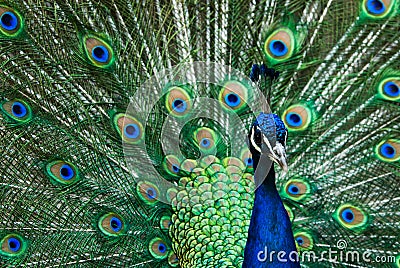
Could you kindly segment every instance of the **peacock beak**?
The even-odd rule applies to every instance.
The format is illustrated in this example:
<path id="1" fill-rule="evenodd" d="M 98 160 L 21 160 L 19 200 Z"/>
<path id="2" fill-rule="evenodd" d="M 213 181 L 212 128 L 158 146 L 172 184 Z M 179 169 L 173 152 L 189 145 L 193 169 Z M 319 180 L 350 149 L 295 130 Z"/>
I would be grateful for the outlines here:
<path id="1" fill-rule="evenodd" d="M 276 146 L 273 149 L 273 153 L 270 153 L 269 156 L 271 159 L 273 161 L 279 165 L 282 169 L 285 175 L 288 171 L 288 166 L 287 161 L 286 152 L 283 145 L 278 142 L 277 142 Z"/>

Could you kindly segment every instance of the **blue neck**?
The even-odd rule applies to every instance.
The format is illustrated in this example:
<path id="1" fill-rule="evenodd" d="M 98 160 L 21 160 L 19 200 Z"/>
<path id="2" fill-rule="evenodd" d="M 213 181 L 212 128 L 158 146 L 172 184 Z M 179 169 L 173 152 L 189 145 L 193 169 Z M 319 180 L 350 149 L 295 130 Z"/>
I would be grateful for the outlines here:
<path id="1" fill-rule="evenodd" d="M 296 247 L 291 227 L 291 223 L 275 185 L 275 173 L 273 165 L 265 179 L 255 192 L 255 198 L 244 256 L 243 268 L 271 267 L 276 268 L 300 267 L 299 263 L 291 261 L 297 258 L 296 254 L 290 252 L 296 252 Z M 253 160 L 257 166 L 259 159 L 254 159 L 253 155 Z M 287 262 L 284 261 L 286 258 Z"/>

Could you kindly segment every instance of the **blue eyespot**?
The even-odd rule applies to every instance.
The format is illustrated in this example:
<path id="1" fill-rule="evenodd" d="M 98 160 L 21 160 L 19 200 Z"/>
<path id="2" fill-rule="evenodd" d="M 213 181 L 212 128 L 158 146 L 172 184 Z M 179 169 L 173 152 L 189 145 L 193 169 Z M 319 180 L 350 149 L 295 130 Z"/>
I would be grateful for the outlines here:
<path id="1" fill-rule="evenodd" d="M 289 185 L 288 190 L 289 193 L 294 195 L 299 194 L 300 190 L 299 190 L 298 186 L 294 185 Z"/>
<path id="2" fill-rule="evenodd" d="M 274 56 L 279 57 L 286 55 L 288 53 L 288 49 L 285 43 L 279 40 L 272 40 L 269 45 L 269 49 Z"/>
<path id="3" fill-rule="evenodd" d="M 350 209 L 344 209 L 341 214 L 342 219 L 348 223 L 350 223 L 354 221 L 355 216 L 352 210 Z"/>
<path id="4" fill-rule="evenodd" d="M 286 119 L 285 117 L 287 123 L 292 127 L 298 127 L 302 125 L 302 119 L 300 115 L 296 113 L 289 112 L 288 114 L 287 112 Z"/>
<path id="5" fill-rule="evenodd" d="M 16 117 L 21 118 L 25 116 L 26 116 L 27 112 L 25 105 L 20 102 L 17 101 L 13 103 L 12 108 L 12 114 Z"/>
<path id="6" fill-rule="evenodd" d="M 146 194 L 149 199 L 156 199 L 157 197 L 157 191 L 153 188 L 149 187 L 146 191 Z"/>
<path id="7" fill-rule="evenodd" d="M 69 180 L 75 176 L 74 171 L 71 166 L 67 165 L 69 164 L 65 164 L 61 166 L 60 170 L 60 174 L 61 178 L 65 180 Z"/>
<path id="8" fill-rule="evenodd" d="M 251 158 L 247 158 L 245 161 L 246 165 L 248 166 L 252 166 L 253 164 L 253 159 Z"/>
<path id="9" fill-rule="evenodd" d="M 202 147 L 206 147 L 205 148 L 209 147 L 211 143 L 209 139 L 207 138 L 203 138 L 200 143 Z"/>
<path id="10" fill-rule="evenodd" d="M 304 243 L 304 241 L 302 237 L 298 237 L 297 236 L 296 241 L 299 246 L 302 246 Z"/>
<path id="11" fill-rule="evenodd" d="M 131 123 L 133 124 L 129 124 L 125 125 L 124 129 L 124 133 L 127 138 L 136 139 L 140 134 L 140 130 L 138 125 Z"/>
<path id="12" fill-rule="evenodd" d="M 396 150 L 392 145 L 388 143 L 385 143 L 381 146 L 380 151 L 381 155 L 387 158 L 394 158 L 396 155 Z"/>
<path id="13" fill-rule="evenodd" d="M 122 227 L 122 223 L 121 220 L 116 217 L 112 217 L 110 220 L 110 225 L 111 229 L 115 232 L 119 232 L 120 231 Z"/>
<path id="14" fill-rule="evenodd" d="M 8 239 L 8 248 L 13 252 L 18 252 L 21 248 L 21 242 L 17 239 L 12 237 Z"/>
<path id="15" fill-rule="evenodd" d="M 181 99 L 175 99 L 172 104 L 172 106 L 173 110 L 179 113 L 182 113 L 186 111 L 187 107 L 186 101 L 185 101 Z"/>
<path id="16" fill-rule="evenodd" d="M 385 6 L 383 2 L 379 0 L 368 0 L 366 5 L 367 7 L 368 12 L 372 14 L 378 15 L 383 14 L 386 10 Z"/>
<path id="17" fill-rule="evenodd" d="M 16 15 L 12 12 L 8 11 L 3 13 L 0 19 L 0 24 L 2 28 L 8 31 L 13 31 L 17 28 L 18 24 L 18 20 Z"/>
<path id="18" fill-rule="evenodd" d="M 384 86 L 384 93 L 390 97 L 399 97 L 400 91 L 400 89 L 398 85 L 392 82 L 386 82 Z"/>
<path id="19" fill-rule="evenodd" d="M 229 93 L 227 94 L 226 94 L 225 98 L 225 102 L 228 106 L 232 107 L 235 107 L 239 105 L 241 101 L 240 102 L 240 97 L 235 93 Z"/>
<path id="20" fill-rule="evenodd" d="M 92 55 L 93 59 L 101 63 L 105 63 L 108 61 L 109 57 L 109 53 L 106 47 L 101 45 L 97 46 L 92 49 Z"/>
<path id="21" fill-rule="evenodd" d="M 180 169 L 178 165 L 174 164 L 172 164 L 172 171 L 175 173 L 179 173 Z"/>
<path id="22" fill-rule="evenodd" d="M 159 243 L 158 248 L 159 252 L 161 253 L 165 253 L 167 249 L 166 245 L 162 243 Z"/>

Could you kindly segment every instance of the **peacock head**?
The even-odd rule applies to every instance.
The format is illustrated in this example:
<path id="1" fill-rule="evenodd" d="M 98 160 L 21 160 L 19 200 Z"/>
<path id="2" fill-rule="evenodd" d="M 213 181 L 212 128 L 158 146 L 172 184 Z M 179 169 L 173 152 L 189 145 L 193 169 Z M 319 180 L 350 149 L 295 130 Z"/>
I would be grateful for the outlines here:
<path id="1" fill-rule="evenodd" d="M 286 141 L 288 132 L 282 120 L 275 114 L 269 114 L 261 112 L 253 123 L 248 135 L 249 141 L 249 145 L 254 161 L 254 169 L 256 169 L 260 161 L 271 160 L 279 165 L 283 170 L 286 173 L 288 169 L 286 153 Z"/>

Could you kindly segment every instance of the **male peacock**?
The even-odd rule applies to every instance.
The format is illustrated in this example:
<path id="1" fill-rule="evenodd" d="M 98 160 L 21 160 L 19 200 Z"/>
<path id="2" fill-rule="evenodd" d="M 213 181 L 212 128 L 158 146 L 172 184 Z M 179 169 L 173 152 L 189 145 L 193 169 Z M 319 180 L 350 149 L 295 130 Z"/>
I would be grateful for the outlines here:
<path id="1" fill-rule="evenodd" d="M 268 224 L 275 214 L 257 202 L 276 177 L 276 185 L 288 214 L 299 253 L 312 252 L 320 259 L 300 261 L 304 267 L 400 267 L 399 221 L 400 99 L 400 20 L 398 0 L 336 0 L 308 1 L 304 0 L 140 1 L 121 0 L 103 1 L 51 1 L 0 1 L 0 98 L 1 191 L 0 242 L 0 266 L 73 267 L 288 267 L 299 263 L 281 263 L 255 260 L 270 253 L 256 251 L 275 247 L 262 238 L 262 225 L 267 236 L 277 230 L 284 230 L 276 248 L 293 252 L 288 224 Z M 274 112 L 281 117 L 289 133 L 287 138 L 279 119 L 271 114 L 259 89 L 268 97 Z M 287 150 L 287 173 L 273 167 L 271 158 L 285 167 L 282 148 Z M 278 195 L 271 191 L 279 216 L 284 221 Z M 337 250 L 337 255 L 321 254 L 329 250 Z M 349 252 L 359 255 L 359 259 L 345 256 Z M 254 182 L 253 167 L 258 166 Z M 250 74 L 249 80 L 240 73 Z M 260 238 L 267 244 L 258 245 Z"/>

